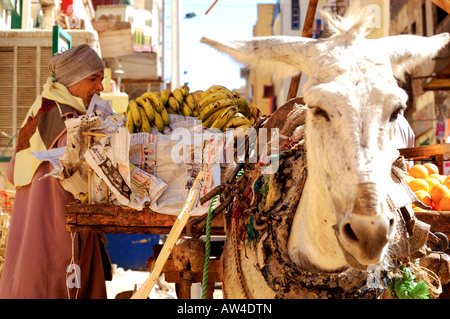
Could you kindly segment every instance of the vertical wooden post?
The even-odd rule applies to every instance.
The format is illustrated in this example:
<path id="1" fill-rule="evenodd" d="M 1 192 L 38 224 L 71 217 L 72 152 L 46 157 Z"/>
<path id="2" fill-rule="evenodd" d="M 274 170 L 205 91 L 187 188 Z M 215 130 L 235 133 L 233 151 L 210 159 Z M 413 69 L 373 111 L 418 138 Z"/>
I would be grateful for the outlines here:
<path id="1" fill-rule="evenodd" d="M 312 33 L 312 28 L 317 7 L 318 0 L 310 0 L 309 3 L 307 12 L 302 32 L 302 37 L 311 37 Z M 296 97 L 300 82 L 301 78 L 301 71 L 300 73 L 292 77 L 288 93 L 287 100 L 288 101 L 291 99 Z"/>

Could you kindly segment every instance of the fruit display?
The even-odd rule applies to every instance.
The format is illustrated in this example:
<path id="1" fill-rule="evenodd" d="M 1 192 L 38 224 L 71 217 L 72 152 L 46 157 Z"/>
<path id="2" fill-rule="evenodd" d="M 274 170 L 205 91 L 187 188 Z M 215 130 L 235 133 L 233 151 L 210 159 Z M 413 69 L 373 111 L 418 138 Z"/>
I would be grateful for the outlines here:
<path id="1" fill-rule="evenodd" d="M 256 120 L 262 115 L 261 111 L 253 104 L 245 100 L 237 92 L 232 91 L 221 85 L 214 85 L 210 87 L 205 91 L 199 90 L 191 92 L 187 85 L 183 85 L 173 90 L 165 89 L 161 92 L 146 92 L 134 100 L 130 100 L 126 114 L 127 118 L 126 125 L 130 133 L 141 132 L 150 132 L 151 126 L 155 126 L 161 133 L 170 123 L 169 114 L 175 114 L 192 117 L 196 117 L 201 121 L 203 127 L 217 129 L 223 131 L 230 129 L 245 130 L 252 126 Z"/>
<path id="2" fill-rule="evenodd" d="M 431 210 L 438 211 L 450 211 L 450 176 L 440 174 L 439 169 L 434 163 L 426 163 L 424 164 L 416 164 L 409 168 L 405 176 L 405 181 L 420 201 L 431 208 Z M 413 205 L 413 209 L 416 211 L 421 211 L 424 209 Z"/>

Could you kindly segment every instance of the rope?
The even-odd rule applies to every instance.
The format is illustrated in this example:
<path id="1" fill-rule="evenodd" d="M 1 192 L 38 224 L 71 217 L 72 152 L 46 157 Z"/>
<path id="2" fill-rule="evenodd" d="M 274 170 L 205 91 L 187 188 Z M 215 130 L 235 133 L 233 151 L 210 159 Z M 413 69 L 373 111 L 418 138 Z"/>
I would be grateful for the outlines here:
<path id="1" fill-rule="evenodd" d="M 211 225 L 213 217 L 213 213 L 216 203 L 221 195 L 216 195 L 211 201 L 210 206 L 208 212 L 206 228 L 205 233 L 205 254 L 203 274 L 202 283 L 202 299 L 206 299 L 207 292 L 208 276 L 209 267 L 210 253 L 210 247 L 211 229 Z M 240 169 L 236 175 L 235 180 L 242 176 L 244 173 L 244 169 Z"/>
<path id="2" fill-rule="evenodd" d="M 203 274 L 202 285 L 202 299 L 206 299 L 207 292 L 208 276 L 209 267 L 210 253 L 210 248 L 211 228 L 212 218 L 213 214 L 212 214 L 216 203 L 219 198 L 219 195 L 216 195 L 211 201 L 211 202 L 208 213 L 207 220 L 205 237 L 205 254 Z"/>

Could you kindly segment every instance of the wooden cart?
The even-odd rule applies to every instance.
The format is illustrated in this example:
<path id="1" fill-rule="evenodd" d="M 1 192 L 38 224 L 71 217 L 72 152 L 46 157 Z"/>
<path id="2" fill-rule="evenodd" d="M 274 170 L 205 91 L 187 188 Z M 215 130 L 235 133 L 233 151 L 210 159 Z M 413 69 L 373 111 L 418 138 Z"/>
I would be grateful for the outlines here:
<path id="1" fill-rule="evenodd" d="M 141 212 L 129 207 L 106 204 L 101 204 L 83 205 L 74 203 L 66 206 L 66 227 L 69 232 L 93 231 L 107 233 L 142 234 L 168 235 L 177 217 L 178 216 L 156 213 L 145 207 Z M 166 263 L 162 271 L 165 275 L 165 281 L 176 283 L 177 296 L 181 299 L 190 299 L 190 286 L 196 282 L 202 282 L 202 271 L 181 270 L 177 268 L 172 258 L 169 258 Z M 213 299 L 214 284 L 221 281 L 221 272 L 220 257 L 223 245 L 223 241 L 216 241 L 211 243 L 211 248 L 208 279 L 207 299 Z M 225 236 L 223 217 L 219 216 L 212 221 L 211 228 L 211 234 L 215 236 Z M 153 245 L 153 257 L 149 257 L 147 261 L 147 272 L 151 270 L 163 245 Z M 199 217 L 197 216 L 191 216 L 190 221 Z M 186 229 L 182 232 L 186 236 Z"/>

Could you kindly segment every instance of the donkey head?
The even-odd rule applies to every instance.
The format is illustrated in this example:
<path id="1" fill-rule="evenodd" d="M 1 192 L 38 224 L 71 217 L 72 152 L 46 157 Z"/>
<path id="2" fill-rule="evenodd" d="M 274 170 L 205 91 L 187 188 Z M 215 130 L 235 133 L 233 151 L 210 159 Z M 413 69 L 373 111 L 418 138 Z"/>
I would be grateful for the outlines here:
<path id="1" fill-rule="evenodd" d="M 230 55 L 234 59 L 251 67 L 263 69 L 283 77 L 291 76 L 300 71 L 309 77 L 303 88 L 304 100 L 307 105 L 306 131 L 308 164 L 308 182 L 316 195 L 315 201 L 322 198 L 335 222 L 333 229 L 347 263 L 356 268 L 363 268 L 380 260 L 384 248 L 392 235 L 394 227 L 394 217 L 386 206 L 386 185 L 390 179 L 391 165 L 398 155 L 393 143 L 396 117 L 406 108 L 407 95 L 398 85 L 395 77 L 401 78 L 403 74 L 432 57 L 450 41 L 448 33 L 427 38 L 413 35 L 402 35 L 376 39 L 365 39 L 367 20 L 364 15 L 350 16 L 346 19 L 334 18 L 323 12 L 329 23 L 332 35 L 325 39 L 313 39 L 298 37 L 258 37 L 247 40 L 221 43 L 203 37 L 202 42 Z"/>

